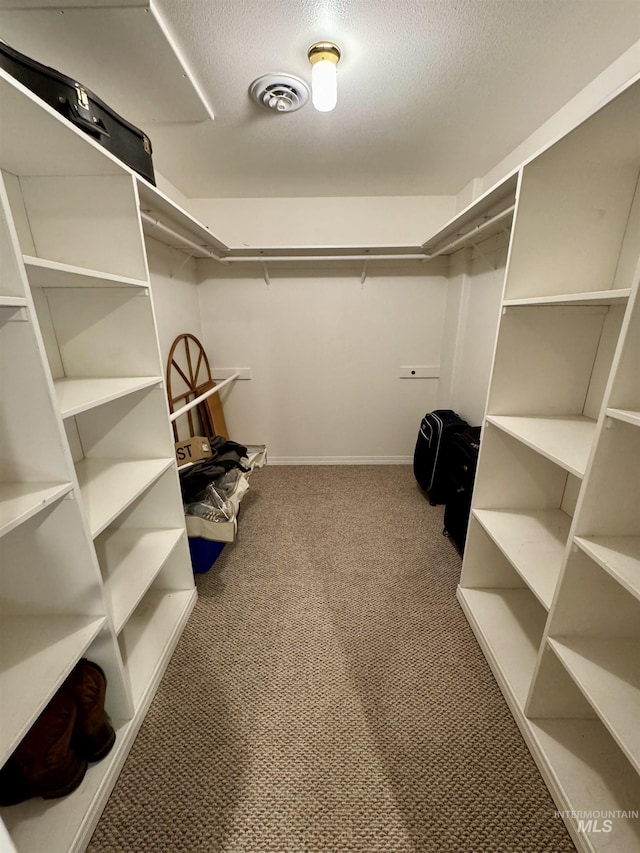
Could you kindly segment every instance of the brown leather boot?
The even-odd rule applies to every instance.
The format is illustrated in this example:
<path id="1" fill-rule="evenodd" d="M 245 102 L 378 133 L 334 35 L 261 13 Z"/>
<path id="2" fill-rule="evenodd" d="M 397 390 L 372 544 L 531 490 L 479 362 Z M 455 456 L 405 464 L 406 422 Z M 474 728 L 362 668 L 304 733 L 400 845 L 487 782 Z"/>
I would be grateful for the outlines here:
<path id="1" fill-rule="evenodd" d="M 63 684 L 61 690 L 74 698 L 77 709 L 77 714 L 72 743 L 78 755 L 90 762 L 99 761 L 108 754 L 115 742 L 115 732 L 105 711 L 106 677 L 102 669 L 95 663 L 83 658 L 79 661 Z"/>
<path id="2" fill-rule="evenodd" d="M 87 770 L 87 761 L 77 755 L 71 745 L 77 715 L 75 702 L 69 694 L 57 692 L 0 772 L 0 806 L 13 805 L 31 797 L 42 796 L 45 800 L 67 795 L 79 786 Z"/>

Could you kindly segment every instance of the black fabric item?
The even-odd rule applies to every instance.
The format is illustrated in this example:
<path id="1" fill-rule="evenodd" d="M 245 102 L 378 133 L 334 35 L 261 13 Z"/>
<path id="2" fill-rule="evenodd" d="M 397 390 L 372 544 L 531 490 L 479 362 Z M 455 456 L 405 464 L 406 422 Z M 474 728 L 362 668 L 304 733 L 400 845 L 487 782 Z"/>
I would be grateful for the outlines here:
<path id="1" fill-rule="evenodd" d="M 209 440 L 210 447 L 214 458 L 230 452 L 236 452 L 240 458 L 242 457 L 246 457 L 248 452 L 246 447 L 234 441 L 221 436 L 212 436 Z"/>
<path id="2" fill-rule="evenodd" d="M 247 448 L 233 441 L 220 436 L 213 436 L 209 442 L 212 453 L 212 457 L 197 462 L 179 472 L 183 504 L 197 502 L 207 486 L 217 478 L 233 468 L 237 468 L 244 472 L 249 470 L 242 462 L 247 456 Z"/>
<path id="3" fill-rule="evenodd" d="M 429 500 L 431 505 L 446 503 L 448 484 L 448 456 L 450 441 L 454 435 L 468 427 L 468 423 L 452 410 L 434 410 L 422 419 L 414 453 L 413 468 L 416 479 L 421 488 L 428 493 Z"/>
<path id="4" fill-rule="evenodd" d="M 17 80 L 128 166 L 148 181 L 155 185 L 151 143 L 148 137 L 139 129 L 125 120 L 81 83 L 19 52 L 0 40 L 0 66 Z"/>
<path id="5" fill-rule="evenodd" d="M 449 450 L 449 486 L 444 515 L 444 526 L 443 533 L 453 541 L 460 553 L 464 553 L 479 452 L 481 427 L 470 427 L 452 437 Z"/>

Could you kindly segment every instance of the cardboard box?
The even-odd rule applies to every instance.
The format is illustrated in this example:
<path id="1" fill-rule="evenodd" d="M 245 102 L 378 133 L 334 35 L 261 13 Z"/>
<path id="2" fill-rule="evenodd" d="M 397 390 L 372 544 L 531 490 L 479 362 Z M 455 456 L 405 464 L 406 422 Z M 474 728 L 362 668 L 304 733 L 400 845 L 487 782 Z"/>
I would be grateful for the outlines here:
<path id="1" fill-rule="evenodd" d="M 196 436 L 186 440 L 175 443 L 175 451 L 178 466 L 184 465 L 188 463 L 192 463 L 212 456 L 212 452 L 210 446 L 208 437 Z"/>

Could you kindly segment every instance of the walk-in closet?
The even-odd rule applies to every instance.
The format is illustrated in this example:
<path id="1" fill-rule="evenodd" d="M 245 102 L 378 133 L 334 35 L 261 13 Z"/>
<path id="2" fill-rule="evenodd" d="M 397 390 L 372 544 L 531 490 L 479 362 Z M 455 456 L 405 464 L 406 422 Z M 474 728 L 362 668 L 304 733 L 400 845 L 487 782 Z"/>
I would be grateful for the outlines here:
<path id="1" fill-rule="evenodd" d="M 0 13 L 0 853 L 493 853 L 640 853 L 640 8 L 635 0 L 493 0 L 298 4 L 284 0 L 4 0 Z M 419 477 L 417 448 L 434 422 L 442 424 L 442 495 Z M 473 466 L 456 467 L 444 439 L 447 418 L 473 449 Z M 465 509 L 459 535 L 447 519 L 456 501 Z"/>

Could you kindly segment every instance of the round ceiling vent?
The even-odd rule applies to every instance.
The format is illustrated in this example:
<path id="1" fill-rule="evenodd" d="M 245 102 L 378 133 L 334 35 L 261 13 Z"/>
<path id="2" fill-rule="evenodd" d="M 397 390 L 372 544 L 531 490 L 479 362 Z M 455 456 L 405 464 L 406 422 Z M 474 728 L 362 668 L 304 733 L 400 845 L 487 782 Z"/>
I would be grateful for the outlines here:
<path id="1" fill-rule="evenodd" d="M 269 109 L 282 113 L 296 111 L 305 104 L 309 96 L 309 89 L 303 81 L 293 76 L 286 74 L 269 74 L 256 79 L 250 86 L 250 96 L 259 104 Z"/>

